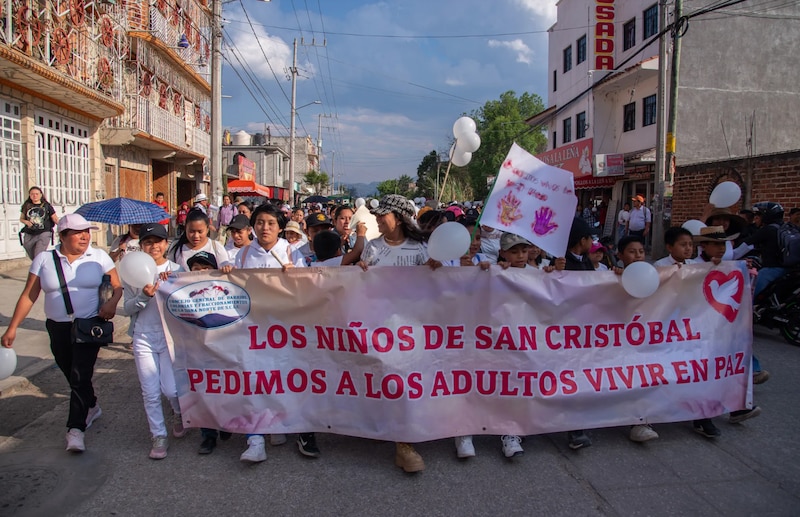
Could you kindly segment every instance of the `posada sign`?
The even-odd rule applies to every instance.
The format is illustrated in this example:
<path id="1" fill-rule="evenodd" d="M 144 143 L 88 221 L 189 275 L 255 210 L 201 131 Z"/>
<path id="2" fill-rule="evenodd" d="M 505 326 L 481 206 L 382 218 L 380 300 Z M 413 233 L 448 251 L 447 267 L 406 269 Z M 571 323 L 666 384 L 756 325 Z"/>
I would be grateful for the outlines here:
<path id="1" fill-rule="evenodd" d="M 660 269 L 661 283 L 656 295 L 643 300 L 626 295 L 616 274 L 608 272 L 544 272 L 519 269 L 441 268 L 435 272 L 423 267 L 298 269 L 285 272 L 266 270 L 180 274 L 159 288 L 160 301 L 192 284 L 229 282 L 246 291 L 253 305 L 244 318 L 226 326 L 206 327 L 162 313 L 174 358 L 182 412 L 186 425 L 246 433 L 328 432 L 386 440 L 414 442 L 470 434 L 535 434 L 573 429 L 689 420 L 710 417 L 751 405 L 751 323 L 748 297 L 743 297 L 732 320 L 726 293 L 749 289 L 742 264 L 726 263 L 715 269 L 705 264 Z M 287 291 L 312 295 L 286 296 Z"/>

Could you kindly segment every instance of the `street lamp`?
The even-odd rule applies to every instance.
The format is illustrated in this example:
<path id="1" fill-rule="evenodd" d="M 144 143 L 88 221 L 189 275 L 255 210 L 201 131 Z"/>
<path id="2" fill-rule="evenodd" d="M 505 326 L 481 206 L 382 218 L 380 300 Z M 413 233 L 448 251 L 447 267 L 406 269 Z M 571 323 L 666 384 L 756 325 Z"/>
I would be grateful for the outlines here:
<path id="1" fill-rule="evenodd" d="M 295 202 L 294 198 L 295 192 L 294 188 L 295 176 L 294 160 L 295 150 L 295 125 L 296 113 L 298 110 L 313 104 L 322 104 L 319 99 L 296 108 L 296 83 L 294 80 L 294 75 L 296 68 L 296 39 L 295 41 L 295 62 L 293 65 L 293 77 L 292 86 L 291 109 L 289 151 L 289 173 L 288 177 L 289 185 L 289 202 L 293 207 Z"/>

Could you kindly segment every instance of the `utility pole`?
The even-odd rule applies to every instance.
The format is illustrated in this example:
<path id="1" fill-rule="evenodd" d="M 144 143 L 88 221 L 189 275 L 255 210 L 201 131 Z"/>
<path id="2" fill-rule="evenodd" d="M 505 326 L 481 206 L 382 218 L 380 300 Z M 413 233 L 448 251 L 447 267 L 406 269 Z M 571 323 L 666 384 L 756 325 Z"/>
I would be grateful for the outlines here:
<path id="1" fill-rule="evenodd" d="M 658 258 L 664 255 L 664 244 L 663 240 L 664 230 L 664 204 L 666 161 L 665 153 L 666 147 L 666 102 L 665 89 L 667 81 L 667 41 L 666 34 L 661 34 L 659 41 L 659 71 L 657 93 L 657 111 L 656 115 L 657 127 L 656 160 L 655 169 L 654 202 L 652 214 L 652 227 L 651 256 Z M 668 22 L 667 7 L 667 0 L 660 0 L 659 4 L 660 24 L 659 30 L 663 31 Z"/>
<path id="2" fill-rule="evenodd" d="M 210 196 L 212 203 L 217 206 L 221 206 L 222 186 L 222 117 L 221 110 L 222 88 L 222 62 L 221 58 L 222 36 L 221 22 L 222 18 L 222 0 L 212 0 L 212 44 L 211 67 L 211 128 L 210 173 Z"/>
<path id="3" fill-rule="evenodd" d="M 331 166 L 331 176 L 332 180 L 331 185 L 331 191 L 332 195 L 336 195 L 335 186 L 335 151 L 336 150 L 332 151 Z"/>
<path id="4" fill-rule="evenodd" d="M 297 66 L 297 39 L 295 38 L 293 42 L 293 64 L 290 70 L 291 74 L 291 113 L 290 122 L 289 151 L 289 172 L 288 176 L 289 186 L 289 204 L 295 207 L 295 171 L 294 167 L 295 143 L 295 129 L 296 107 L 296 88 Z"/>
<path id="5" fill-rule="evenodd" d="M 672 174 L 676 150 L 677 105 L 681 43 L 681 32 L 685 27 L 681 20 L 683 0 L 675 0 L 674 21 L 672 35 L 673 39 L 672 58 L 670 88 L 670 98 L 669 113 L 666 146 L 666 165 L 669 171 L 667 174 L 667 181 L 670 186 L 675 182 Z"/>

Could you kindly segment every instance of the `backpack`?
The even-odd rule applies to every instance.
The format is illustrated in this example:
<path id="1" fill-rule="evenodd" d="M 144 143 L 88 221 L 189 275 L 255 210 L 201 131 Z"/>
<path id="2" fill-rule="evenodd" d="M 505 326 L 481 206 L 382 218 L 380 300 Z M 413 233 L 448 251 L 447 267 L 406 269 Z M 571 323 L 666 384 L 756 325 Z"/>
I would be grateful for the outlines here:
<path id="1" fill-rule="evenodd" d="M 788 267 L 800 265 L 800 228 L 790 223 L 784 223 L 780 225 L 774 224 L 777 228 L 778 245 L 781 258 L 782 265 Z"/>

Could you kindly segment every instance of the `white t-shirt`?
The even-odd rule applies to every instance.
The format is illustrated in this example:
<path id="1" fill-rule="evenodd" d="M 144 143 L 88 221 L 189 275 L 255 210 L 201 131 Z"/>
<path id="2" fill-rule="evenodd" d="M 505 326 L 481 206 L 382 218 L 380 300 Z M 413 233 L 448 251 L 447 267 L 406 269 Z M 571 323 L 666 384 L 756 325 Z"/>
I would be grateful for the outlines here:
<path id="1" fill-rule="evenodd" d="M 491 262 L 487 256 L 481 253 L 477 253 L 472 259 L 473 265 L 477 265 L 481 262 Z M 461 262 L 459 258 L 455 260 L 451 260 L 442 262 L 442 265 L 446 267 L 461 267 Z"/>
<path id="2" fill-rule="evenodd" d="M 229 254 L 219 242 L 214 240 L 208 239 L 205 245 L 198 249 L 192 250 L 184 244 L 174 258 L 174 261 L 179 264 L 183 271 L 191 271 L 186 261 L 200 251 L 204 251 L 215 256 L 217 262 L 218 268 L 227 265 L 233 265 L 233 261 L 229 259 Z M 173 255 L 170 251 L 169 255 Z"/>
<path id="3" fill-rule="evenodd" d="M 125 286 L 126 303 L 125 304 L 126 311 L 132 316 L 132 322 L 133 332 L 139 334 L 149 332 L 163 332 L 163 327 L 157 304 L 156 302 L 150 302 L 154 299 L 143 294 L 141 289 L 132 289 L 128 286 Z M 158 273 L 169 272 L 178 272 L 182 271 L 178 264 L 168 260 L 164 264 L 157 266 Z M 129 300 L 131 293 L 136 299 L 136 308 L 131 308 Z M 138 308 L 138 312 L 133 312 Z"/>
<path id="4" fill-rule="evenodd" d="M 240 249 L 235 261 L 235 267 L 239 269 L 262 268 L 282 268 L 281 262 L 276 259 L 269 250 L 265 250 L 256 240 L 250 244 Z M 271 249 L 274 249 L 279 258 L 284 262 L 288 260 L 287 251 L 290 247 L 289 242 L 282 238 L 279 238 Z M 299 253 L 291 253 L 291 260 L 295 267 L 306 267 L 304 259 Z"/>
<path id="5" fill-rule="evenodd" d="M 679 264 L 671 255 L 667 255 L 667 256 L 660 259 L 654 262 L 652 266 L 658 267 L 669 266 Z M 690 258 L 685 261 L 685 264 L 703 263 L 702 259 L 693 258 L 695 259 Z"/>
<path id="6" fill-rule="evenodd" d="M 367 243 L 362 253 L 361 258 L 369 267 L 382 266 L 413 266 L 424 265 L 429 259 L 426 245 L 421 242 L 412 241 L 407 239 L 402 243 L 394 246 L 387 244 L 383 236 L 372 240 Z"/>
<path id="7" fill-rule="evenodd" d="M 618 224 L 621 225 L 625 225 L 628 221 L 630 217 L 630 212 L 626 210 L 621 210 L 618 215 Z"/>
<path id="8" fill-rule="evenodd" d="M 118 261 L 122 259 L 126 253 L 141 251 L 140 243 L 138 238 L 128 238 L 130 234 L 124 234 L 124 235 L 116 237 L 112 242 L 109 249 L 113 251 L 119 248 L 121 252 L 118 257 Z M 127 238 L 122 245 L 120 244 L 122 240 Z"/>
<path id="9" fill-rule="evenodd" d="M 106 252 L 90 246 L 83 255 L 77 258 L 70 264 L 65 256 L 60 253 L 60 243 L 55 249 L 59 256 L 74 312 L 74 318 L 89 318 L 98 315 L 99 301 L 98 288 L 102 281 L 102 276 L 115 268 L 115 264 Z M 45 314 L 47 318 L 59 322 L 68 322 L 72 319 L 67 315 L 64 299 L 62 295 L 53 254 L 49 251 L 36 255 L 30 267 L 29 272 L 39 277 L 41 288 L 45 295 Z"/>
<path id="10" fill-rule="evenodd" d="M 598 271 L 609 271 L 609 269 L 607 265 L 602 263 L 599 263 L 596 268 L 595 270 Z"/>
<path id="11" fill-rule="evenodd" d="M 341 266 L 342 260 L 344 257 L 341 255 L 322 261 L 314 262 L 310 265 L 313 267 L 337 267 Z"/>

